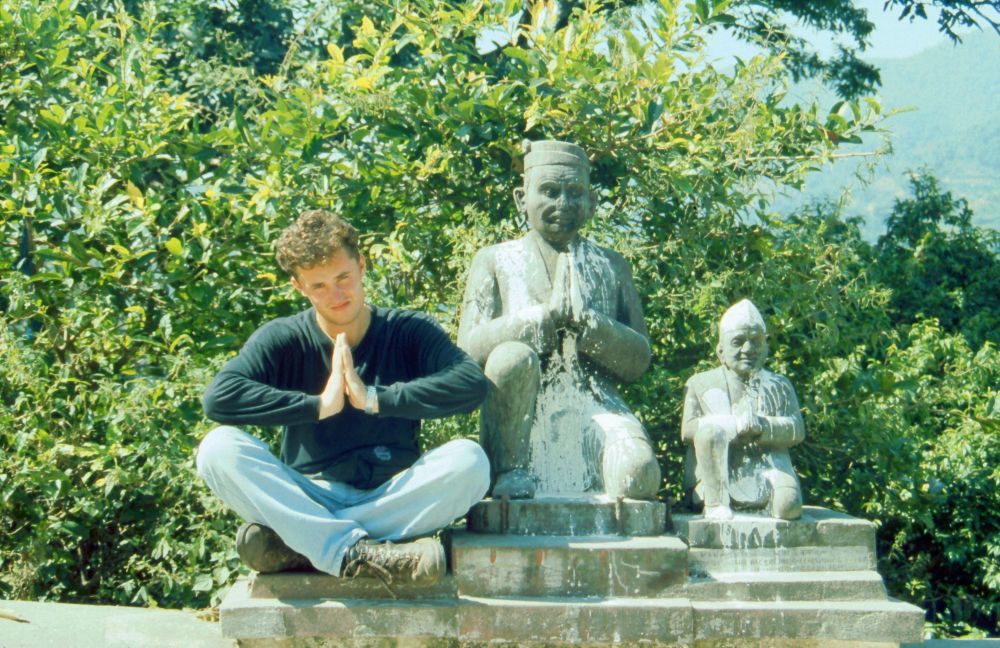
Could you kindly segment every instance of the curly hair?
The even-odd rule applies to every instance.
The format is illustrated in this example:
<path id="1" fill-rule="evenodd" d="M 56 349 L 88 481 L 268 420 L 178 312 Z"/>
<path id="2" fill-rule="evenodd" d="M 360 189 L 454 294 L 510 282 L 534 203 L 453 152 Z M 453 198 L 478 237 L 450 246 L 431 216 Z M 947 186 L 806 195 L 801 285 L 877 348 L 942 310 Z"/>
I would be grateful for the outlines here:
<path id="1" fill-rule="evenodd" d="M 334 213 L 324 210 L 309 210 L 304 212 L 290 225 L 283 230 L 276 244 L 276 259 L 281 268 L 290 275 L 295 276 L 297 270 L 312 268 L 327 261 L 343 248 L 354 259 L 360 259 L 357 230 L 349 223 Z"/>

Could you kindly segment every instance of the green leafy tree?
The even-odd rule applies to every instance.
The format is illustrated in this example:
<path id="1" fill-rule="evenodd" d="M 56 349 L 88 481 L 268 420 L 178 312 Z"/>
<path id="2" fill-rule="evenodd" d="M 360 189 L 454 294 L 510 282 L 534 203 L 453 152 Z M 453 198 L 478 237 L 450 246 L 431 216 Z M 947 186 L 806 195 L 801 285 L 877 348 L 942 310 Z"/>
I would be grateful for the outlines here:
<path id="1" fill-rule="evenodd" d="M 957 558 L 983 542 L 979 531 L 917 523 L 922 512 L 903 493 L 923 492 L 913 477 L 959 441 L 925 457 L 916 451 L 935 438 L 981 436 L 960 459 L 970 470 L 990 458 L 989 399 L 995 394 L 996 352 L 932 340 L 933 321 L 919 319 L 895 331 L 887 308 L 894 288 L 871 272 L 876 252 L 859 237 L 856 226 L 820 210 L 782 221 L 767 214 L 767 185 L 793 185 L 837 153 L 837 144 L 879 127 L 883 116 L 874 100 L 822 107 L 783 105 L 789 71 L 781 58 L 762 54 L 724 72 L 707 65 L 703 38 L 726 19 L 726 3 L 701 4 L 691 11 L 667 1 L 636 17 L 590 2 L 565 14 L 535 4 L 499 51 L 482 46 L 483 35 L 508 30 L 522 3 L 405 3 L 395 10 L 344 3 L 322 26 L 331 36 L 318 53 L 294 11 L 292 34 L 283 18 L 273 25 L 286 52 L 277 68 L 250 66 L 240 53 L 254 37 L 207 32 L 209 61 L 229 59 L 246 73 L 220 80 L 218 100 L 198 91 L 181 67 L 205 60 L 182 40 L 164 36 L 197 28 L 194 5 L 136 6 L 111 12 L 71 1 L 0 3 L 0 110 L 0 229 L 7 240 L 25 239 L 26 246 L 0 248 L 0 280 L 5 298 L 0 349 L 10 367 L 0 375 L 0 591 L 3 595 L 180 606 L 216 602 L 240 569 L 230 539 L 236 523 L 197 481 L 191 453 L 208 426 L 197 401 L 211 375 L 261 321 L 302 308 L 272 260 L 272 240 L 300 209 L 324 206 L 348 215 L 365 235 L 369 293 L 377 303 L 420 308 L 455 328 L 466 269 L 475 251 L 523 229 L 509 196 L 519 182 L 522 138 L 574 139 L 592 154 L 600 207 L 587 235 L 626 253 L 636 273 L 655 351 L 654 368 L 626 393 L 657 444 L 667 479 L 663 496 L 679 497 L 679 390 L 689 375 L 713 363 L 714 324 L 725 307 L 745 296 L 765 309 L 773 335 L 772 365 L 797 385 L 811 433 L 800 461 L 812 501 L 873 517 L 883 524 L 882 542 L 901 547 L 886 564 L 894 592 L 919 602 L 935 600 L 934 618 L 985 627 L 996 598 L 994 561 L 983 576 L 961 572 L 945 587 L 941 571 L 916 569 L 906 561 L 950 542 Z M 426 442 L 477 433 L 474 416 L 426 426 Z M 954 519 L 983 523 L 993 500 L 953 498 Z M 899 418 L 912 379 L 929 408 Z M 979 394 L 955 414 L 942 408 L 961 394 Z M 957 490 L 964 468 L 941 482 Z M 957 368 L 936 374 L 928 357 Z M 845 456 L 866 447 L 845 473 Z"/>
<path id="2" fill-rule="evenodd" d="M 877 243 L 877 269 L 883 280 L 893 286 L 894 292 L 892 303 L 894 324 L 915 322 L 919 317 L 935 318 L 947 331 L 963 333 L 973 348 L 979 348 L 985 340 L 1000 345 L 1000 235 L 994 230 L 976 227 L 971 221 L 973 214 L 966 201 L 942 190 L 935 178 L 924 171 L 910 176 L 913 197 L 896 201 L 892 213 L 886 221 L 887 230 Z"/>

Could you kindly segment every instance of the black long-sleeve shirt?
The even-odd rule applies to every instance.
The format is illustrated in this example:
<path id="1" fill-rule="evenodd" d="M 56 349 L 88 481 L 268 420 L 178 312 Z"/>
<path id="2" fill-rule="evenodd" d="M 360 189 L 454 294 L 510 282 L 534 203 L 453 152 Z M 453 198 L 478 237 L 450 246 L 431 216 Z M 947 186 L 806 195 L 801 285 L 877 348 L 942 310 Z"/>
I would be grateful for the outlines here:
<path id="1" fill-rule="evenodd" d="M 322 331 L 312 308 L 290 317 L 276 319 L 257 329 L 238 354 L 225 365 L 207 389 L 202 401 L 207 418 L 227 425 L 284 425 L 280 458 L 299 472 L 347 482 L 359 488 L 373 488 L 413 463 L 419 456 L 417 441 L 420 420 L 473 411 L 485 397 L 488 384 L 477 364 L 451 342 L 446 333 L 429 317 L 419 312 L 373 307 L 369 329 L 352 352 L 355 368 L 365 384 L 377 387 L 379 415 L 368 415 L 346 403 L 342 412 L 318 421 L 321 394 L 331 373 L 333 341 Z"/>

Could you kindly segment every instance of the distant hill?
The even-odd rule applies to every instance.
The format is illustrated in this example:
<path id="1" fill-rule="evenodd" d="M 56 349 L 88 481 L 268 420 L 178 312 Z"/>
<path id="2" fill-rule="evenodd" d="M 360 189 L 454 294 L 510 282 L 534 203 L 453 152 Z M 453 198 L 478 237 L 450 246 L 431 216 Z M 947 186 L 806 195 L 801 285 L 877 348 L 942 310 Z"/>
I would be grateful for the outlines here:
<path id="1" fill-rule="evenodd" d="M 907 172 L 925 166 L 940 179 L 942 188 L 968 200 L 977 225 L 1000 228 L 1000 37 L 993 33 L 976 31 L 965 36 L 958 46 L 946 42 L 907 59 L 871 61 L 881 70 L 882 82 L 878 97 L 884 108 L 914 107 L 914 111 L 894 116 L 884 124 L 893 134 L 894 154 L 879 163 L 871 185 L 862 187 L 854 175 L 860 163 L 855 159 L 840 160 L 830 168 L 811 174 L 802 192 L 780 197 L 774 205 L 779 212 L 787 212 L 813 199 L 839 196 L 844 187 L 851 186 L 853 199 L 845 214 L 866 216 L 865 236 L 873 240 L 884 231 L 883 222 L 891 210 L 894 198 L 910 196 Z M 825 109 L 831 107 L 837 98 L 813 85 L 795 87 L 789 97 L 802 101 L 818 98 Z M 845 146 L 844 152 L 873 149 L 875 144 Z"/>

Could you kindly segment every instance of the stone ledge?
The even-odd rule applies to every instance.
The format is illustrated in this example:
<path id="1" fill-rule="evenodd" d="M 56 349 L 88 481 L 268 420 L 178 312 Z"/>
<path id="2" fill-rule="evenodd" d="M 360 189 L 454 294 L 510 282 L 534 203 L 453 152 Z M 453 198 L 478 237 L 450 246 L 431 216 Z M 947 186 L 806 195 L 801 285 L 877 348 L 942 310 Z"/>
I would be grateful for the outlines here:
<path id="1" fill-rule="evenodd" d="M 455 581 L 451 575 L 447 575 L 439 582 L 431 586 L 419 586 L 393 583 L 391 592 L 375 577 L 341 578 L 318 572 L 263 574 L 253 572 L 248 579 L 248 594 L 250 598 L 257 599 L 275 598 L 280 599 L 399 599 L 406 600 L 426 598 L 453 598 L 457 593 Z"/>
<path id="2" fill-rule="evenodd" d="M 719 641 L 729 638 L 748 639 L 820 639 L 846 641 L 887 642 L 921 642 L 924 614 L 919 607 L 893 600 L 879 601 L 833 602 L 778 602 L 756 603 L 742 601 L 722 602 L 692 602 L 695 615 L 695 639 Z"/>
<path id="3" fill-rule="evenodd" d="M 742 601 L 753 602 L 776 601 L 830 601 L 887 600 L 886 591 L 881 577 L 876 571 L 834 572 L 809 572 L 718 573 L 711 578 L 693 578 L 679 588 L 673 589 L 674 595 L 684 596 L 694 601 Z"/>
<path id="4" fill-rule="evenodd" d="M 862 546 L 874 549 L 876 527 L 871 522 L 821 507 L 805 506 L 801 518 L 793 521 L 781 520 L 758 515 L 738 513 L 731 521 L 705 520 L 701 515 L 677 514 L 672 515 L 675 532 L 687 541 L 692 548 L 729 549 L 746 549 L 812 546 Z"/>
<path id="5" fill-rule="evenodd" d="M 463 595 L 496 597 L 513 596 L 632 596 L 655 597 L 687 580 L 687 547 L 680 539 L 671 536 L 624 538 L 573 538 L 554 536 L 503 536 L 457 533 L 452 538 L 452 562 L 459 593 Z"/>
<path id="6" fill-rule="evenodd" d="M 837 642 L 878 643 L 920 642 L 924 612 L 911 605 L 895 601 L 803 602 L 693 601 L 683 598 L 589 598 L 505 599 L 460 596 L 456 599 L 427 599 L 419 601 L 355 600 L 281 600 L 249 599 L 243 580 L 242 594 L 235 588 L 222 607 L 222 632 L 248 646 L 369 646 L 582 645 L 605 646 L 639 643 L 655 646 L 676 645 L 719 646 L 743 645 L 806 646 L 832 645 Z"/>
<path id="7" fill-rule="evenodd" d="M 572 645 L 648 643 L 656 645 L 689 643 L 693 635 L 693 611 L 689 602 L 683 599 L 547 599 L 542 601 L 522 599 L 497 599 L 462 597 L 460 610 L 459 640 L 471 642 L 564 643 Z"/>
<path id="8" fill-rule="evenodd" d="M 457 636 L 457 601 L 453 598 L 406 600 L 366 599 L 327 599 L 287 598 L 277 599 L 251 598 L 247 580 L 239 579 L 220 606 L 220 621 L 223 636 L 241 639 L 339 637 L 359 639 L 387 637 L 400 638 L 451 638 Z"/>
<path id="9" fill-rule="evenodd" d="M 570 498 L 552 497 L 508 501 L 506 505 L 500 500 L 487 499 L 475 505 L 467 516 L 468 528 L 471 532 L 504 535 L 610 536 L 657 536 L 663 534 L 667 526 L 668 516 L 665 503 L 625 499 L 620 502 L 604 496 Z"/>
<path id="10" fill-rule="evenodd" d="M 807 547 L 783 547 L 746 550 L 690 548 L 688 555 L 689 573 L 694 577 L 724 573 L 816 571 L 838 572 L 851 571 L 868 571 L 876 569 L 876 559 L 874 550 L 867 547 L 857 546 L 829 547 Z"/>

